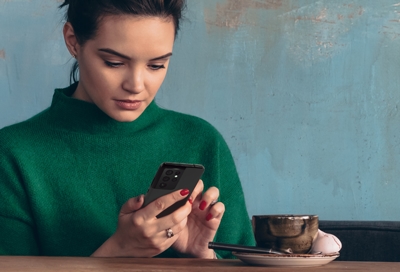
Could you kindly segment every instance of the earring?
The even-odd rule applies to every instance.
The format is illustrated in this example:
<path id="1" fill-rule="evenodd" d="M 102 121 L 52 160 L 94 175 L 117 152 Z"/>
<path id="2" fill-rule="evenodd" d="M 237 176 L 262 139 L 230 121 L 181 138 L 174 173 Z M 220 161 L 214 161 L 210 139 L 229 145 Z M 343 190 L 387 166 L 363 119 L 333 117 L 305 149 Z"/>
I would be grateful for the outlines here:
<path id="1" fill-rule="evenodd" d="M 72 56 L 75 60 L 76 59 L 76 55 L 72 54 Z"/>

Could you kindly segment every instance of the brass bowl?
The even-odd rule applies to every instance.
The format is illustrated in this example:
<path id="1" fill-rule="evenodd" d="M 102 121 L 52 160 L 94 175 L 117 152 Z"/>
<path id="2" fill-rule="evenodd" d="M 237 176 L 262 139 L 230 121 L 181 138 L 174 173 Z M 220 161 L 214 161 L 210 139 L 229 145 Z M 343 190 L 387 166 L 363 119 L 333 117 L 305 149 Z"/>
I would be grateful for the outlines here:
<path id="1" fill-rule="evenodd" d="M 252 218 L 252 224 L 255 238 L 258 247 L 269 248 L 282 252 L 298 254 L 305 254 L 309 252 L 312 246 L 313 241 L 315 240 L 318 234 L 318 215 L 254 215 Z"/>

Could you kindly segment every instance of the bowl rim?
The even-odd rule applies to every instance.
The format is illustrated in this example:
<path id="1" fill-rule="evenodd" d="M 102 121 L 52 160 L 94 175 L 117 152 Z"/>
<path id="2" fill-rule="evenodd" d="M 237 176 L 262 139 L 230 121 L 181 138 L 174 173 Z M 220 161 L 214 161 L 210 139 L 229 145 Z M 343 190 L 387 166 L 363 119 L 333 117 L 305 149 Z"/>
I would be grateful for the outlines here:
<path id="1" fill-rule="evenodd" d="M 252 218 L 258 218 L 262 219 L 265 218 L 284 219 L 292 219 L 290 220 L 299 219 L 310 219 L 319 218 L 319 216 L 314 214 L 310 215 L 302 214 L 273 214 L 269 215 L 252 215 Z"/>

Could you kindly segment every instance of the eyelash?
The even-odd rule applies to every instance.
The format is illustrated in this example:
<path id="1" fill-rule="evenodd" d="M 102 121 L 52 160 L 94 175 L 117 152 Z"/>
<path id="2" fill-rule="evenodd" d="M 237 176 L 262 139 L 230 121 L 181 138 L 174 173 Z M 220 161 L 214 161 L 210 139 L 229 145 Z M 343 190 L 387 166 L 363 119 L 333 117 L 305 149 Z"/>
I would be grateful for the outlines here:
<path id="1" fill-rule="evenodd" d="M 122 63 L 117 63 L 106 61 L 105 60 L 105 64 L 110 67 L 113 68 L 117 68 L 123 65 Z M 165 69 L 165 66 L 163 65 L 148 65 L 148 67 L 152 70 L 156 71 L 161 69 Z"/>
<path id="2" fill-rule="evenodd" d="M 156 70 L 163 69 L 166 67 L 163 65 L 149 65 L 149 68 L 153 70 Z"/>
<path id="3" fill-rule="evenodd" d="M 123 63 L 117 63 L 106 61 L 105 60 L 105 64 L 110 67 L 113 68 L 117 68 L 123 65 L 121 64 Z"/>

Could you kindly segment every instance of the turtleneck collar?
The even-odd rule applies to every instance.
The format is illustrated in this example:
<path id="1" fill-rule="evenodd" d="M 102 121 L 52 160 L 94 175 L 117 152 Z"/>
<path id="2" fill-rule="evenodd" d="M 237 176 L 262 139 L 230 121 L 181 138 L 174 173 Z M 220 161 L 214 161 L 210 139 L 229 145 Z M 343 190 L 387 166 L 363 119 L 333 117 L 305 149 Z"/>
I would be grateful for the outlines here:
<path id="1" fill-rule="evenodd" d="M 134 133 L 154 124 L 162 115 L 162 109 L 159 108 L 153 100 L 141 115 L 135 120 L 131 122 L 120 122 L 113 119 L 106 114 L 99 108 L 95 104 L 80 100 L 71 97 L 77 87 L 77 83 L 63 89 L 56 89 L 53 98 L 51 106 L 49 110 L 51 117 L 54 121 L 54 124 L 57 128 L 64 129 L 71 131 L 88 133 L 93 134 L 101 133 L 110 134 L 115 134 Z"/>

